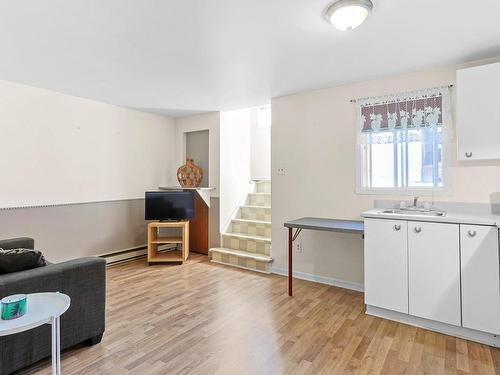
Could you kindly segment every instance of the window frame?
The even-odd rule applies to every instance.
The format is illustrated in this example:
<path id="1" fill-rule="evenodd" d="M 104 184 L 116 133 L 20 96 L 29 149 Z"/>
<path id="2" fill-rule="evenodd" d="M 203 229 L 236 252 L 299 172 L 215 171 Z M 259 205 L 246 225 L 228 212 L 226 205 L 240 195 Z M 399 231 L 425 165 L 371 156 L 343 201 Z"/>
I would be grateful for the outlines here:
<path id="1" fill-rule="evenodd" d="M 443 119 L 441 128 L 442 136 L 442 186 L 438 187 L 434 186 L 424 187 L 371 187 L 363 186 L 364 163 L 363 156 L 363 146 L 361 140 L 362 133 L 359 126 L 361 115 L 361 106 L 357 106 L 358 115 L 355 129 L 356 133 L 356 172 L 355 193 L 362 195 L 383 195 L 416 196 L 449 196 L 452 194 L 451 177 L 451 150 L 452 144 L 451 137 L 452 129 L 449 99 L 449 92 L 443 95 Z"/>

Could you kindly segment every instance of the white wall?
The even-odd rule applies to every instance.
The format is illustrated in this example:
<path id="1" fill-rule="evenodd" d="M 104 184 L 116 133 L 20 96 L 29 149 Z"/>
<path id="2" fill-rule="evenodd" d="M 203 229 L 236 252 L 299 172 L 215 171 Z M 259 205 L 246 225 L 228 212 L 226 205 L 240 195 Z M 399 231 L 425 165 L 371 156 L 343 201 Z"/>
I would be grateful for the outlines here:
<path id="1" fill-rule="evenodd" d="M 114 200 L 89 203 L 0 210 L 0 239 L 25 236 L 35 238 L 35 246 L 43 252 L 48 260 L 56 262 L 84 256 L 103 254 L 144 246 L 146 242 L 146 223 L 144 219 L 144 191 L 165 183 L 173 173 L 174 123 L 172 119 L 27 86 L 0 80 L 0 189 L 2 202 L 14 202 L 17 207 L 42 203 L 65 203 L 72 201 L 107 199 Z M 33 193 L 42 193 L 44 200 L 38 200 Z M 131 192 L 138 199 L 126 199 Z M 18 182 L 12 187 L 12 181 Z"/>
<path id="2" fill-rule="evenodd" d="M 231 218 L 248 192 L 250 187 L 250 127 L 252 115 L 252 109 L 244 109 L 235 111 L 221 112 L 221 122 L 220 133 L 221 139 L 220 162 L 220 227 L 223 231 L 228 225 Z"/>
<path id="3" fill-rule="evenodd" d="M 287 234 L 283 226 L 284 221 L 305 216 L 312 216 L 336 218 L 358 218 L 361 212 L 372 207 L 375 196 L 355 194 L 356 153 L 356 111 L 349 99 L 402 92 L 410 90 L 451 84 L 455 82 L 456 65 L 415 73 L 275 98 L 272 101 L 272 208 L 272 253 L 275 269 L 282 270 L 286 268 L 287 252 Z M 358 285 L 363 284 L 363 242 L 360 236 L 346 234 L 324 233 L 303 231 L 299 238 L 303 243 L 303 253 L 294 253 L 294 270 L 329 280 L 340 280 Z M 465 202 L 490 202 L 490 194 L 500 191 L 500 161 L 457 163 L 455 140 L 452 147 L 451 184 L 452 194 L 438 199 L 443 200 Z M 276 170 L 282 167 L 286 169 L 286 175 L 277 175 Z M 408 199 L 408 197 L 384 196 L 383 199 Z"/>
<path id="4" fill-rule="evenodd" d="M 219 197 L 219 176 L 220 154 L 220 112 L 212 112 L 204 114 L 196 115 L 178 118 L 175 121 L 175 166 L 169 185 L 178 185 L 176 174 L 177 168 L 185 163 L 186 155 L 186 133 L 196 131 L 205 130 L 209 130 L 209 168 L 208 185 L 215 188 L 212 192 L 212 197 Z"/>
<path id="5" fill-rule="evenodd" d="M 258 123 L 258 114 L 259 108 L 257 107 L 251 109 L 250 139 L 251 143 L 250 149 L 251 155 L 251 179 L 271 179 L 271 128 Z"/>
<path id="6" fill-rule="evenodd" d="M 0 80 L 0 172 L 3 180 L 0 186 L 0 207 L 14 207 L 104 201 L 143 198 L 145 190 L 152 189 L 167 181 L 172 172 L 174 124 L 172 119 L 41 89 Z"/>

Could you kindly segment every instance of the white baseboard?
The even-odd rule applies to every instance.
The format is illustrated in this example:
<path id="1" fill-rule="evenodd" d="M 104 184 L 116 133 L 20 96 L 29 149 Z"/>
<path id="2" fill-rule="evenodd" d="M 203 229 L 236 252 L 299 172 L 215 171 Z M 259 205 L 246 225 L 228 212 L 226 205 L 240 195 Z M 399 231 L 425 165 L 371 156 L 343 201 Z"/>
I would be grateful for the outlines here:
<path id="1" fill-rule="evenodd" d="M 473 341 L 499 348 L 500 346 L 500 338 L 496 335 L 470 329 L 447 324 L 413 316 L 406 314 L 373 306 L 367 305 L 366 310 L 366 314 L 406 324 L 426 329 L 440 333 Z"/>
<path id="2" fill-rule="evenodd" d="M 293 277 L 299 279 L 310 281 L 342 288 L 352 290 L 363 292 L 364 288 L 363 284 L 342 280 L 315 275 L 301 272 L 293 271 Z M 283 268 L 271 267 L 269 272 L 280 275 L 288 276 L 288 270 Z"/>

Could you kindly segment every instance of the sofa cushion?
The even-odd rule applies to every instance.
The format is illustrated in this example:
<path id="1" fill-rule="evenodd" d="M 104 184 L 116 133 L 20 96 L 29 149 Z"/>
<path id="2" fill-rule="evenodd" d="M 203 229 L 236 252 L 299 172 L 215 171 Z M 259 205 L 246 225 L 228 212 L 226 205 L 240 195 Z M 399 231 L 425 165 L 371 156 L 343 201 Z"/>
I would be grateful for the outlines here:
<path id="1" fill-rule="evenodd" d="M 20 248 L 16 249 L 0 249 L 0 275 L 9 273 L 22 271 L 44 266 L 47 264 L 45 259 L 41 251 L 31 249 Z"/>

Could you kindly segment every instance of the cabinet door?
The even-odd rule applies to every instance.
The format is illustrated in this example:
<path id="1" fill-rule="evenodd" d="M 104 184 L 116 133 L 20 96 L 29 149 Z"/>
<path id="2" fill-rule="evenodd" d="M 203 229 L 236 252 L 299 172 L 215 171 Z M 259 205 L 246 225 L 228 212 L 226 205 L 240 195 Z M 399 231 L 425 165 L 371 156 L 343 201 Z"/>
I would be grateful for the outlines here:
<path id="1" fill-rule="evenodd" d="M 500 63 L 496 63 L 464 69 L 457 71 L 457 98 L 456 102 L 457 116 L 457 122 L 456 126 L 458 150 L 458 160 L 500 159 L 500 120 L 497 114 L 498 105 L 500 97 L 498 90 L 500 83 Z"/>
<path id="2" fill-rule="evenodd" d="M 365 304 L 405 313 L 408 313 L 408 285 L 407 262 L 407 221 L 401 221 L 370 219 L 365 219 Z"/>
<path id="3" fill-rule="evenodd" d="M 416 316 L 459 326 L 461 325 L 460 299 L 459 232 L 459 224 L 428 223 L 418 222 L 408 222 L 409 292 L 409 313 Z"/>
<path id="4" fill-rule="evenodd" d="M 496 334 L 500 334 L 500 281 L 498 235 L 498 228 L 494 227 L 480 226 L 460 225 L 461 237 L 461 266 L 462 288 L 462 325 L 468 328 Z"/>

